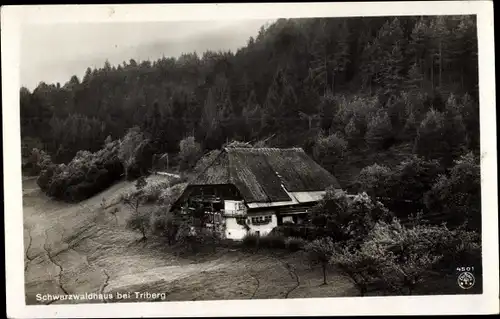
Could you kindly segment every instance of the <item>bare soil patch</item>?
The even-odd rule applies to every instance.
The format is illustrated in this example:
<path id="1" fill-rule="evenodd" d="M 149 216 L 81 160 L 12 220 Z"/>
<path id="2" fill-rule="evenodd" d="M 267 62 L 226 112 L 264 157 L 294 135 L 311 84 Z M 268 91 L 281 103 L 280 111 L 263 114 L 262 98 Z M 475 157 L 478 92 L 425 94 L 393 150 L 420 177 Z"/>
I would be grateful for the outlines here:
<path id="1" fill-rule="evenodd" d="M 278 254 L 264 251 L 248 252 L 226 248 L 218 248 L 216 252 L 183 258 L 169 251 L 168 247 L 156 238 L 150 238 L 145 242 L 140 242 L 141 235 L 125 228 L 126 220 L 130 212 L 127 207 L 117 204 L 116 200 L 121 193 L 132 190 L 134 186 L 133 182 L 120 182 L 102 193 L 78 204 L 60 203 L 46 197 L 38 188 L 34 179 L 23 181 L 25 269 L 26 304 L 96 302 L 96 300 L 59 300 L 51 302 L 37 300 L 37 295 L 52 294 L 60 295 L 94 293 L 110 294 L 129 293 L 134 297 L 135 292 L 165 293 L 167 300 L 184 301 L 188 300 L 251 299 L 345 296 L 352 292 L 352 286 L 346 278 L 331 275 L 329 285 L 321 286 L 322 276 L 320 269 L 311 269 L 299 253 Z M 115 217 L 101 206 L 102 197 L 120 209 Z M 115 299 L 106 302 L 155 301 L 142 298 L 119 300 Z M 155 175 L 155 179 L 167 177 Z"/>

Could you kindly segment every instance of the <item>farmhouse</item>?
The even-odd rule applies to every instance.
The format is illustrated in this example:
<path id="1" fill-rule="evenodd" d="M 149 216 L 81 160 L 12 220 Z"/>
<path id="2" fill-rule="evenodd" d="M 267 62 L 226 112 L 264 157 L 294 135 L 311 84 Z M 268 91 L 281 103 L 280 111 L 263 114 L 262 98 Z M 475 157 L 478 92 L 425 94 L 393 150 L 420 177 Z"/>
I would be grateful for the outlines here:
<path id="1" fill-rule="evenodd" d="M 238 240 L 243 238 L 248 232 L 263 235 L 268 233 L 275 227 L 285 222 L 302 223 L 307 217 L 308 209 L 321 199 L 328 187 L 340 188 L 336 178 L 308 156 L 301 148 L 280 149 L 276 148 L 225 148 L 212 156 L 209 163 L 196 178 L 191 181 L 171 209 L 176 209 L 193 200 L 202 202 L 209 212 L 219 213 L 225 225 L 225 238 Z"/>

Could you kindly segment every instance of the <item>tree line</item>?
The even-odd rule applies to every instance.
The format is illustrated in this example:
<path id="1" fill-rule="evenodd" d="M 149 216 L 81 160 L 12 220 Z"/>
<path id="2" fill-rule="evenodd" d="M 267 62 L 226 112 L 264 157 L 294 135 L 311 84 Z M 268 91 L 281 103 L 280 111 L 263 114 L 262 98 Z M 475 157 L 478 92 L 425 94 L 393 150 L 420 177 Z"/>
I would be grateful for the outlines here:
<path id="1" fill-rule="evenodd" d="M 57 163 L 69 163 L 79 150 L 95 152 L 102 148 L 107 137 L 113 140 L 121 139 L 130 128 L 137 126 L 151 143 L 153 153 L 179 153 L 181 140 L 191 136 L 200 144 L 203 151 L 219 148 L 230 140 L 256 141 L 269 137 L 268 145 L 280 147 L 301 146 L 331 171 L 344 156 L 379 152 L 407 143 L 415 147 L 409 152 L 439 160 L 448 166 L 466 151 L 479 151 L 477 34 L 475 16 L 427 16 L 423 17 L 379 17 L 345 18 L 281 19 L 266 27 L 262 27 L 256 37 L 249 38 L 246 46 L 234 52 L 221 52 L 186 53 L 177 58 L 166 57 L 153 61 L 129 61 L 119 65 L 111 65 L 107 60 L 103 67 L 94 69 L 88 68 L 81 79 L 75 75 L 64 85 L 40 83 L 32 92 L 25 88 L 20 89 L 21 127 L 26 155 L 34 147 L 42 148 Z"/>
<path id="2" fill-rule="evenodd" d="M 366 192 L 396 212 L 438 214 L 458 210 L 473 217 L 471 222 L 476 230 L 480 224 L 479 142 L 479 115 L 477 83 L 477 37 L 474 16 L 439 16 L 435 17 L 401 17 L 281 19 L 267 27 L 262 27 L 256 38 L 250 38 L 246 46 L 235 52 L 206 52 L 200 57 L 195 53 L 139 63 L 133 60 L 115 67 L 107 63 L 100 69 L 88 69 L 81 82 L 75 75 L 64 86 L 41 84 L 32 92 L 21 88 L 21 113 L 25 160 L 33 173 L 40 175 L 38 183 L 43 191 L 54 198 L 75 201 L 90 197 L 124 176 L 132 179 L 148 173 L 158 154 L 172 154 L 168 160 L 182 171 L 192 170 L 202 154 L 235 141 L 244 141 L 249 145 L 284 147 L 300 146 L 340 180 L 343 175 L 350 175 L 340 185 L 354 193 Z"/>

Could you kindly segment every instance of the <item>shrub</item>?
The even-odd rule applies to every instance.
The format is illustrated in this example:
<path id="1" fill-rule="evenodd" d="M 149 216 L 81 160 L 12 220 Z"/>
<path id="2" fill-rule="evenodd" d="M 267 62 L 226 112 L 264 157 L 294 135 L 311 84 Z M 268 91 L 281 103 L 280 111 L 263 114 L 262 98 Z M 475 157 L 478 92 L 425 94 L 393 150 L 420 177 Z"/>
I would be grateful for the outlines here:
<path id="1" fill-rule="evenodd" d="M 455 160 L 467 150 L 467 132 L 463 117 L 466 113 L 462 104 L 458 102 L 453 93 L 451 94 L 445 104 L 445 110 L 444 114 L 445 118 L 443 139 L 445 148 L 441 150 L 442 155 L 441 160 L 446 167 L 452 165 Z M 472 131 L 478 131 L 477 127 Z"/>
<path id="2" fill-rule="evenodd" d="M 425 281 L 434 269 L 441 272 L 449 270 L 441 267 L 451 265 L 455 266 L 464 260 L 458 259 L 474 255 L 480 249 L 477 233 L 460 230 L 453 231 L 443 226 L 437 226 L 418 224 L 412 227 L 403 226 L 396 218 L 389 223 L 379 221 L 360 246 L 352 245 L 337 246 L 330 262 L 353 280 L 363 296 L 367 291 L 368 283 L 377 281 L 384 283 L 384 289 L 405 294 L 412 294 L 417 286 Z"/>
<path id="3" fill-rule="evenodd" d="M 144 189 L 144 194 L 145 202 L 148 203 L 152 203 L 156 202 L 160 198 L 163 188 L 165 188 L 168 186 L 157 183 L 155 184 L 149 184 L 147 188 Z"/>
<path id="4" fill-rule="evenodd" d="M 25 162 L 23 166 L 23 171 L 33 176 L 38 175 L 44 170 L 48 168 L 49 166 L 53 164 L 51 159 L 49 155 L 44 151 L 37 148 L 33 148 L 30 153 L 27 157 Z"/>
<path id="5" fill-rule="evenodd" d="M 192 226 L 186 222 L 181 222 L 178 226 L 178 230 L 175 238 L 176 246 L 184 248 L 182 249 L 187 249 L 191 252 L 197 252 L 207 247 L 207 244 L 213 243 L 213 238 L 212 234 L 209 230 L 201 228 L 196 228 Z"/>
<path id="6" fill-rule="evenodd" d="M 367 144 L 374 148 L 379 148 L 386 145 L 386 143 L 394 134 L 389 116 L 386 111 L 379 111 L 375 116 L 370 119 L 367 126 L 367 131 L 365 137 Z"/>
<path id="7" fill-rule="evenodd" d="M 312 209 L 311 216 L 311 223 L 319 230 L 316 235 L 332 237 L 339 242 L 352 240 L 357 242 L 361 242 L 378 221 L 382 220 L 386 221 L 392 219 L 392 213 L 387 210 L 382 203 L 375 201 L 365 193 L 350 196 L 343 192 L 336 192 L 333 190 L 327 190 L 327 192 L 322 200 Z"/>
<path id="8" fill-rule="evenodd" d="M 382 222 L 377 224 L 364 246 L 369 247 L 374 251 L 377 257 L 381 260 L 378 265 L 378 275 L 383 281 L 388 289 L 403 293 L 412 294 L 418 284 L 424 281 L 426 275 L 439 261 L 442 257 L 442 253 L 441 249 L 437 249 L 439 245 L 439 241 L 435 241 L 441 237 L 443 230 L 446 234 L 446 229 L 433 226 L 420 225 L 410 228 L 401 225 L 396 218 L 391 224 Z"/>
<path id="9" fill-rule="evenodd" d="M 343 240 L 345 235 L 344 229 L 343 225 L 347 223 L 349 200 L 346 192 L 336 192 L 336 190 L 331 188 L 326 190 L 326 193 L 320 202 L 311 209 L 311 225 L 322 231 L 325 235 L 328 234 L 338 240 Z"/>
<path id="10" fill-rule="evenodd" d="M 127 205 L 131 208 L 133 212 L 138 212 L 139 208 L 144 201 L 142 196 L 140 192 L 135 191 L 131 191 L 131 192 L 122 193 L 119 198 L 121 202 Z"/>
<path id="11" fill-rule="evenodd" d="M 183 220 L 179 220 L 181 221 L 177 221 L 177 228 L 176 226 L 177 231 L 175 235 L 175 241 L 176 245 L 188 249 L 192 252 L 196 251 L 198 247 L 198 241 L 196 232 L 193 226 L 192 226 L 187 222 Z"/>
<path id="12" fill-rule="evenodd" d="M 285 241 L 285 245 L 287 249 L 293 252 L 298 251 L 304 249 L 307 243 L 307 241 L 301 238 L 297 237 L 287 237 Z"/>
<path id="13" fill-rule="evenodd" d="M 417 205 L 423 204 L 423 196 L 427 191 L 431 189 L 439 175 L 444 172 L 443 169 L 437 161 L 427 160 L 417 156 L 412 156 L 398 165 L 394 168 L 388 182 L 388 195 L 394 199 L 399 200 L 406 200 L 414 203 Z"/>
<path id="14" fill-rule="evenodd" d="M 462 112 L 465 128 L 466 126 L 468 148 L 472 150 L 479 150 L 480 146 L 480 130 L 476 129 L 479 127 L 479 108 L 478 101 L 473 99 L 467 92 L 461 97 Z"/>
<path id="15" fill-rule="evenodd" d="M 479 160 L 472 153 L 468 153 L 455 162 L 455 165 L 451 168 L 449 176 L 445 175 L 441 175 L 437 182 L 433 186 L 425 195 L 425 202 L 426 206 L 429 211 L 438 212 L 444 215 L 448 224 L 455 227 L 467 222 L 469 228 L 477 231 L 481 231 L 481 188 Z"/>
<path id="16" fill-rule="evenodd" d="M 260 239 L 258 235 L 251 233 L 247 233 L 243 238 L 241 243 L 243 247 L 252 248 L 258 247 L 259 239 Z"/>
<path id="17" fill-rule="evenodd" d="M 198 242 L 201 243 L 202 241 L 199 237 L 200 235 L 189 221 L 189 216 L 183 215 L 181 211 L 169 211 L 169 205 L 161 205 L 151 213 L 151 232 L 155 235 L 167 239 L 169 245 L 179 247 L 183 249 L 188 249 L 192 252 L 198 248 Z"/>
<path id="18" fill-rule="evenodd" d="M 127 221 L 127 227 L 133 230 L 136 230 L 141 232 L 142 236 L 142 240 L 146 240 L 146 234 L 150 224 L 150 219 L 148 215 L 148 214 L 140 212 L 134 212 Z"/>
<path id="19" fill-rule="evenodd" d="M 187 169 L 193 167 L 200 158 L 202 154 L 201 145 L 197 143 L 194 136 L 189 136 L 182 140 L 181 140 L 179 145 L 180 149 L 179 156 L 181 165 L 181 169 Z"/>
<path id="20" fill-rule="evenodd" d="M 425 117 L 418 128 L 417 137 L 415 141 L 414 151 L 418 154 L 427 158 L 438 158 L 441 151 L 444 147 L 443 140 L 445 119 L 442 113 L 433 109 L 428 111 Z"/>
<path id="21" fill-rule="evenodd" d="M 283 225 L 278 226 L 273 229 L 271 233 L 279 235 L 286 237 L 294 237 L 304 239 L 315 239 L 318 232 L 315 228 L 310 225 L 304 224 L 283 223 Z"/>
<path id="22" fill-rule="evenodd" d="M 405 137 L 400 135 L 404 128 L 407 117 L 405 115 L 407 106 L 406 101 L 403 93 L 399 95 L 393 95 L 386 103 L 387 107 L 387 111 L 392 129 L 393 137 Z M 408 140 L 412 140 L 411 138 Z"/>
<path id="23" fill-rule="evenodd" d="M 364 139 L 369 121 L 374 115 L 377 110 L 380 109 L 380 101 L 376 95 L 372 97 L 362 96 L 364 97 L 356 96 L 350 99 L 346 98 L 341 98 L 339 102 L 339 110 L 337 116 L 343 120 L 341 120 L 344 126 L 344 130 L 349 144 L 355 146 Z"/>
<path id="24" fill-rule="evenodd" d="M 125 136 L 119 141 L 118 156 L 119 159 L 123 165 L 126 179 L 140 176 L 152 165 L 152 160 L 153 154 L 150 145 L 150 140 L 145 137 L 138 127 L 134 127 L 129 129 Z"/>
<path id="25" fill-rule="evenodd" d="M 417 121 L 413 112 L 411 112 L 407 117 L 404 128 L 403 129 L 403 137 L 407 140 L 414 140 L 417 134 L 418 126 L 418 125 Z"/>
<path id="26" fill-rule="evenodd" d="M 329 166 L 333 166 L 339 163 L 342 159 L 347 149 L 347 142 L 341 137 L 336 133 L 326 136 L 320 134 L 317 138 L 315 143 L 313 147 L 313 155 L 316 161 L 317 161 L 323 165 Z"/>
<path id="27" fill-rule="evenodd" d="M 183 179 L 174 179 L 169 181 L 165 180 L 158 181 L 154 182 L 147 182 L 143 189 L 131 191 L 133 192 L 128 195 L 131 196 L 137 196 L 140 191 L 144 203 L 157 203 L 163 205 L 171 205 L 178 197 L 183 191 L 187 185 L 186 183 L 183 183 Z"/>
<path id="28" fill-rule="evenodd" d="M 269 234 L 268 235 L 260 237 L 258 243 L 259 247 L 275 249 L 283 249 L 286 247 L 285 242 L 285 237 L 279 235 Z"/>
<path id="29" fill-rule="evenodd" d="M 61 164 L 57 165 L 46 162 L 37 182 L 41 189 L 49 196 L 59 199 L 69 201 L 79 201 L 90 197 L 110 186 L 115 181 L 120 178 L 123 172 L 123 168 L 118 158 L 118 142 L 113 142 L 112 144 L 108 144 L 105 148 L 93 153 L 86 151 L 79 151 L 75 156 L 72 161 L 67 164 Z"/>
<path id="30" fill-rule="evenodd" d="M 154 235 L 162 237 L 167 239 L 169 245 L 173 245 L 175 241 L 176 236 L 179 226 L 172 215 L 168 210 L 168 207 L 160 206 L 157 210 L 152 213 L 151 218 L 151 230 Z"/>
<path id="31" fill-rule="evenodd" d="M 104 146 L 105 145 L 112 143 L 113 140 L 111 136 L 109 135 L 108 135 L 105 140 L 104 142 Z"/>
<path id="32" fill-rule="evenodd" d="M 183 182 L 183 183 L 176 184 L 170 187 L 169 187 L 162 189 L 161 193 L 158 199 L 158 202 L 163 205 L 171 205 L 173 204 L 175 200 L 177 200 L 187 186 L 187 183 Z"/>
<path id="33" fill-rule="evenodd" d="M 363 134 L 359 129 L 356 124 L 356 122 L 353 117 L 347 124 L 345 127 L 345 134 L 348 140 L 350 145 L 356 146 L 360 139 Z"/>
<path id="34" fill-rule="evenodd" d="M 48 190 L 50 186 L 51 182 L 56 170 L 56 165 L 53 164 L 46 167 L 46 168 L 42 170 L 38 178 L 37 179 L 37 184 L 40 188 L 40 189 L 46 193 L 48 193 Z"/>
<path id="35" fill-rule="evenodd" d="M 478 232 L 468 230 L 462 227 L 452 230 L 442 226 L 440 236 L 436 239 L 437 243 L 436 248 L 442 255 L 440 262 L 436 266 L 438 271 L 442 272 L 447 271 L 447 272 L 454 271 L 456 265 L 482 265 L 481 238 Z M 482 267 L 476 267 L 480 270 Z"/>
<path id="36" fill-rule="evenodd" d="M 308 254 L 308 259 L 311 264 L 320 264 L 322 268 L 323 272 L 323 284 L 326 285 L 327 283 L 327 276 L 326 269 L 327 271 L 327 266 L 334 252 L 335 247 L 333 241 L 330 237 L 325 237 L 323 238 L 314 240 L 306 245 L 305 248 Z"/>
<path id="37" fill-rule="evenodd" d="M 386 197 L 389 190 L 389 179 L 391 176 L 391 170 L 387 167 L 382 165 L 374 164 L 362 169 L 355 181 L 354 185 L 358 192 L 367 192 L 370 196 L 381 197 Z"/>
<path id="38" fill-rule="evenodd" d="M 360 295 L 363 296 L 367 293 L 369 284 L 377 277 L 381 261 L 380 257 L 375 252 L 371 251 L 365 245 L 357 249 L 347 246 L 336 245 L 334 248 L 330 258 L 328 262 L 343 274 L 349 277 L 359 291 Z"/>
<path id="39" fill-rule="evenodd" d="M 451 164 L 454 159 L 459 155 L 463 153 L 467 144 L 466 137 L 466 132 L 462 116 L 460 106 L 456 105 L 456 100 L 452 94 L 446 103 L 446 109 L 444 114 L 434 110 L 430 110 L 420 125 L 415 143 L 415 152 L 425 158 L 442 160 L 447 165 Z"/>
<path id="40" fill-rule="evenodd" d="M 39 149 L 37 150 L 43 149 L 44 145 L 41 139 L 39 138 L 27 136 L 22 136 L 21 141 L 21 154 L 22 158 L 26 158 L 31 156 L 34 149 Z"/>

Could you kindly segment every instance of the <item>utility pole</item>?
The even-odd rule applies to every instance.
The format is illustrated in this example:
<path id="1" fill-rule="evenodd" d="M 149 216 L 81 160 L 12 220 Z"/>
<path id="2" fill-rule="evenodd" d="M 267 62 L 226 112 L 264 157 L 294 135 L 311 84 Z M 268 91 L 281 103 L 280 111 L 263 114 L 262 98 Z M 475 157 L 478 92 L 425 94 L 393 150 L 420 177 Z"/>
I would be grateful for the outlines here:
<path id="1" fill-rule="evenodd" d="M 439 87 L 441 90 L 442 86 L 442 70 L 443 66 L 442 51 L 442 40 L 440 40 L 439 45 L 439 58 L 440 62 L 439 77 Z"/>
<path id="2" fill-rule="evenodd" d="M 213 200 L 211 203 L 212 225 L 212 237 L 213 243 L 212 241 L 213 246 L 213 250 L 215 253 L 216 249 L 216 237 L 215 231 L 216 233 L 215 220 L 215 213 L 213 204 Z"/>

